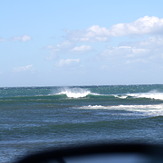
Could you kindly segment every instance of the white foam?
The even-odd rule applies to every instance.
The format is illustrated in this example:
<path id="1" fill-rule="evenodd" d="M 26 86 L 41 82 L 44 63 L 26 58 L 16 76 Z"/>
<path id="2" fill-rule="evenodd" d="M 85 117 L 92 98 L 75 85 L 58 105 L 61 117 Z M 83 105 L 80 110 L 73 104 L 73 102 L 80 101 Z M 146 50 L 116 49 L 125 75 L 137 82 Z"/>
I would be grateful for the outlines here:
<path id="1" fill-rule="evenodd" d="M 125 99 L 129 96 L 127 95 L 113 95 L 114 97 L 122 99 Z"/>
<path id="2" fill-rule="evenodd" d="M 158 92 L 154 91 L 150 91 L 152 92 L 144 93 L 137 93 L 133 94 L 135 93 L 129 94 L 127 95 L 130 96 L 137 98 L 147 98 L 159 100 L 163 100 L 163 93 Z"/>
<path id="3" fill-rule="evenodd" d="M 122 110 L 136 112 L 142 113 L 142 115 L 157 116 L 163 116 L 163 104 L 159 104 L 155 105 L 125 105 L 109 106 L 95 105 L 91 105 L 80 107 L 82 109 L 100 109 L 115 110 Z"/>
<path id="4" fill-rule="evenodd" d="M 90 94 L 92 93 L 89 91 L 90 90 L 79 88 L 64 88 L 57 94 L 65 94 L 67 97 L 72 98 L 80 98 L 85 97 Z"/>

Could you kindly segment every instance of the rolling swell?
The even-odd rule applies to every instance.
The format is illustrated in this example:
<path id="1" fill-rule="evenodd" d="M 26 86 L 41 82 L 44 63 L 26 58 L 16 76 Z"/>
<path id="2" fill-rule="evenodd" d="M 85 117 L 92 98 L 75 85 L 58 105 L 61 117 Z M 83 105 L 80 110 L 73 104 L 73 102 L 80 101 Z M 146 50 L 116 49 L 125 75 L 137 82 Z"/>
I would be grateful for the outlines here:
<path id="1" fill-rule="evenodd" d="M 40 103 L 52 103 L 69 102 L 73 104 L 74 101 L 74 103 L 78 101 L 85 102 L 91 102 L 91 104 L 93 104 L 92 102 L 95 102 L 95 104 L 99 104 L 102 102 L 104 102 L 109 105 L 126 104 L 139 104 L 137 105 L 146 104 L 159 104 L 163 103 L 163 100 L 161 99 L 145 97 L 139 97 L 128 95 L 114 95 L 110 94 L 106 95 L 107 94 L 100 94 L 90 93 L 86 95 L 81 97 L 69 97 L 65 94 L 51 94 L 43 95 L 25 96 L 7 97 L 0 98 L 0 105 L 4 104 L 8 104 L 25 103 L 33 103 L 31 102 Z"/>
<path id="2" fill-rule="evenodd" d="M 144 132 L 149 132 L 149 134 L 152 134 L 151 131 L 154 131 L 153 126 L 157 123 L 158 123 L 157 130 L 162 128 L 161 123 L 160 125 L 161 119 L 161 117 L 157 117 L 153 118 L 132 119 L 124 120 L 126 119 L 102 121 L 104 120 L 99 121 L 79 123 L 67 123 L 57 124 L 49 123 L 42 125 L 25 127 L 19 126 L 10 130 L 5 130 L 1 131 L 6 135 L 11 136 L 13 138 L 9 140 L 16 140 L 21 134 L 21 138 L 19 140 L 23 139 L 22 140 L 26 139 L 26 141 L 29 139 L 34 139 L 38 138 L 39 140 L 44 139 L 45 135 L 47 140 L 48 139 L 57 139 L 58 137 L 61 139 L 79 139 L 81 136 L 81 139 L 87 140 L 92 137 L 99 137 L 103 135 L 103 136 L 108 137 L 114 136 L 114 138 L 121 136 L 130 137 L 131 140 L 132 138 L 131 133 L 135 133 L 134 138 L 139 132 L 143 138 L 143 135 L 148 134 Z M 1 138 L 5 141 L 8 139 L 2 136 Z M 13 137 L 13 132 L 15 133 Z M 87 135 L 87 138 L 84 136 Z M 99 134 L 101 133 L 102 135 Z"/>

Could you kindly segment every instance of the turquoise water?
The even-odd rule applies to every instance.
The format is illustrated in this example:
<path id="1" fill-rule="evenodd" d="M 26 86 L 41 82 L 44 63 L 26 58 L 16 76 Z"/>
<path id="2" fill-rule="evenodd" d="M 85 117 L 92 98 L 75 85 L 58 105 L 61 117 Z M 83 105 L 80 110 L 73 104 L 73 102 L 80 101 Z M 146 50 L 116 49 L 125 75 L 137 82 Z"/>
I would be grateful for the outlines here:
<path id="1" fill-rule="evenodd" d="M 65 145 L 92 142 L 102 142 L 100 141 L 111 142 L 119 141 L 123 142 L 138 141 L 150 143 L 163 143 L 163 85 L 123 85 L 121 86 L 89 86 L 67 87 L 35 87 L 13 88 L 0 88 L 0 158 L 0 162 L 6 163 L 18 158 L 27 153 L 45 148 L 54 147 L 58 148 Z"/>

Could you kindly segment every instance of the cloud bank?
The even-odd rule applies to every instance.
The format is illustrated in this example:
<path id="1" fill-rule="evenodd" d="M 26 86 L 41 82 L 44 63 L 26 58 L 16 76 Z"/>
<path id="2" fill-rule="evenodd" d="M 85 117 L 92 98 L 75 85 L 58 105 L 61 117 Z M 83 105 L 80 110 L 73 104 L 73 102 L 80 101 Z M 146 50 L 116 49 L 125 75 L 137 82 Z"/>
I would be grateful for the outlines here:
<path id="1" fill-rule="evenodd" d="M 154 65 L 155 63 L 162 64 L 163 58 L 163 18 L 159 18 L 154 16 L 144 16 L 132 22 L 128 23 L 121 23 L 115 24 L 108 28 L 97 25 L 93 25 L 86 29 L 81 31 L 75 31 L 70 33 L 66 33 L 65 39 L 61 42 L 47 48 L 51 50 L 51 56 L 55 56 L 55 58 L 51 57 L 53 61 L 55 59 L 56 64 L 58 67 L 62 67 L 70 65 L 75 66 L 81 64 L 81 67 L 90 67 L 87 65 L 96 65 L 93 67 L 101 67 L 105 68 L 110 66 L 107 65 L 115 65 L 115 67 L 119 67 L 120 63 L 122 66 L 135 64 L 135 68 L 139 64 L 144 66 L 148 64 Z M 76 58 L 77 54 L 79 59 L 70 59 L 72 58 Z M 78 55 L 77 53 L 82 53 L 82 55 Z M 138 36 L 136 37 L 129 37 L 131 36 Z"/>
<path id="2" fill-rule="evenodd" d="M 161 18 L 156 17 L 152 16 L 153 17 L 148 16 L 144 16 L 144 17 L 138 19 L 133 22 L 129 23 L 122 23 L 116 24 L 112 26 L 110 28 L 102 27 L 98 26 L 100 25 L 94 25 L 83 31 L 83 32 L 79 31 L 72 33 L 72 39 L 78 41 L 106 41 L 111 37 L 127 36 L 131 35 L 135 35 L 154 34 L 163 34 L 163 19 Z"/>

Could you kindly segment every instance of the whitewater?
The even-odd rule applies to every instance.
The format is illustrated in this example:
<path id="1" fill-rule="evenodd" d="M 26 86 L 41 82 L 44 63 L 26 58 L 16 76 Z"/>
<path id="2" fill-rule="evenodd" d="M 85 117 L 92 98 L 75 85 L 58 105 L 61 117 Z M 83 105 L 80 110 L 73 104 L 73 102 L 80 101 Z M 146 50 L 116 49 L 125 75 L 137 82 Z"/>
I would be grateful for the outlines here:
<path id="1" fill-rule="evenodd" d="M 76 88 L 62 88 L 59 93 L 56 94 L 61 95 L 65 95 L 70 98 L 80 98 L 85 97 L 90 94 L 92 93 L 90 91 L 86 89 Z"/>

